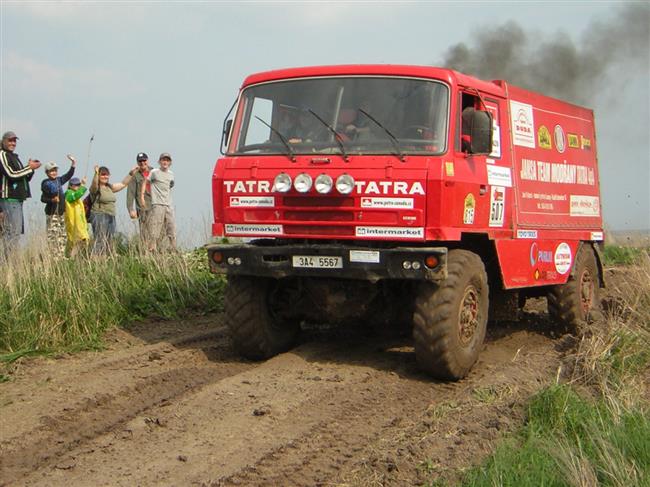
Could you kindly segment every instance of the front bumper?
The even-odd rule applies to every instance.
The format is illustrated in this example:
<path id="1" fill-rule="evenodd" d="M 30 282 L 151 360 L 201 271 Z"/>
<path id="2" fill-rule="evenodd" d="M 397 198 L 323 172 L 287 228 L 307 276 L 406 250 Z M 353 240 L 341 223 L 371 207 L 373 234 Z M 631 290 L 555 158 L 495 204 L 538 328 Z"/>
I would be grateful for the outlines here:
<path id="1" fill-rule="evenodd" d="M 208 255 L 211 271 L 220 274 L 256 276 L 277 278 L 292 277 L 326 277 L 375 281 L 383 279 L 400 279 L 421 280 L 438 282 L 447 278 L 447 247 L 371 248 L 341 245 L 314 244 L 284 245 L 279 246 L 244 244 L 213 244 L 207 246 Z M 293 256 L 328 257 L 341 257 L 341 268 L 312 268 L 294 267 Z M 436 257 L 438 264 L 430 268 L 425 265 L 427 257 Z M 418 263 L 414 269 L 414 261 Z"/>

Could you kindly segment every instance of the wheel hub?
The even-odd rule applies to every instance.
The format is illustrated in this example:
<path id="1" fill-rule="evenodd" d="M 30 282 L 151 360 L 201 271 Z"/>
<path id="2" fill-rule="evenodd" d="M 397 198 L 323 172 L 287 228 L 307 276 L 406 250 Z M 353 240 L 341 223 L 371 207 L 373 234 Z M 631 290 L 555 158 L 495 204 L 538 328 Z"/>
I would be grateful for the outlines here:
<path id="1" fill-rule="evenodd" d="M 473 338 L 478 328 L 479 320 L 479 300 L 477 291 L 472 285 L 465 290 L 461 303 L 459 313 L 459 338 L 462 345 L 467 345 Z"/>

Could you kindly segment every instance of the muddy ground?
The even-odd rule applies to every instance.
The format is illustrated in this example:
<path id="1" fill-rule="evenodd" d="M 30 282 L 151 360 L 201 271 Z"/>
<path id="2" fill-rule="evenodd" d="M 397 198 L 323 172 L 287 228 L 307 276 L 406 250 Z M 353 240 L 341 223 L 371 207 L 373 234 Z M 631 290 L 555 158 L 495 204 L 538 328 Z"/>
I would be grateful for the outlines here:
<path id="1" fill-rule="evenodd" d="M 85 485 L 129 486 L 170 485 L 216 486 L 421 485 L 438 478 L 456 478 L 466 468 L 481 461 L 494 447 L 500 437 L 523 424 L 525 402 L 534 392 L 557 380 L 569 338 L 555 333 L 544 311 L 530 311 L 522 323 L 491 326 L 480 360 L 467 379 L 456 383 L 436 382 L 417 370 L 411 338 L 375 334 L 363 329 L 308 329 L 303 333 L 299 347 L 265 362 L 248 362 L 234 353 L 221 314 L 168 321 L 141 323 L 109 333 L 107 350 L 24 360 L 15 365 L 8 382 L 0 384 L 0 484 L 28 486 Z"/>

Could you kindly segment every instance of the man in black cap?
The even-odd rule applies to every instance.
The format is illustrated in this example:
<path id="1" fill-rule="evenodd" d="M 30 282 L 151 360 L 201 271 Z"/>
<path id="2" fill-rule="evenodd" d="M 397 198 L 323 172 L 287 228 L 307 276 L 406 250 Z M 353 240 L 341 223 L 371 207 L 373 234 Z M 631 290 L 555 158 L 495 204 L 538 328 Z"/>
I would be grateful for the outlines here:
<path id="1" fill-rule="evenodd" d="M 27 167 L 23 165 L 15 151 L 18 138 L 13 131 L 3 133 L 0 154 L 0 239 L 4 245 L 5 253 L 14 248 L 20 235 L 24 233 L 23 202 L 31 196 L 29 183 L 35 172 L 42 164 L 37 160 L 29 159 Z"/>
<path id="2" fill-rule="evenodd" d="M 151 208 L 151 190 L 148 178 L 151 169 L 148 163 L 148 157 L 146 153 L 140 152 L 136 157 L 138 168 L 127 188 L 127 194 L 126 203 L 129 214 L 132 219 L 138 218 L 140 233 L 140 240 L 146 241 L 146 219 Z M 141 206 L 139 196 L 143 185 L 145 185 L 144 199 L 145 207 Z"/>

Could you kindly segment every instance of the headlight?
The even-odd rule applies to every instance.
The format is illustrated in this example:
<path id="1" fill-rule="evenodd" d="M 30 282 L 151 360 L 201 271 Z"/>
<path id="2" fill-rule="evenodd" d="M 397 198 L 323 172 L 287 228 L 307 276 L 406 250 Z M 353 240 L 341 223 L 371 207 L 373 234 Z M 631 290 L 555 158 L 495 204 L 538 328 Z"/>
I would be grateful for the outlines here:
<path id="1" fill-rule="evenodd" d="M 281 192 L 284 193 L 290 191 L 292 181 L 289 175 L 285 173 L 280 173 L 275 177 L 273 187 L 273 191 Z"/>
<path id="2" fill-rule="evenodd" d="M 295 177 L 294 183 L 294 187 L 298 192 L 302 193 L 306 193 L 311 189 L 312 185 L 312 177 L 305 173 L 302 173 Z"/>
<path id="3" fill-rule="evenodd" d="M 329 175 L 325 174 L 321 174 L 316 178 L 315 185 L 316 191 L 322 194 L 327 194 L 332 190 L 333 184 L 333 179 Z"/>
<path id="4" fill-rule="evenodd" d="M 346 174 L 342 174 L 337 178 L 336 183 L 336 188 L 340 194 L 349 194 L 353 191 L 355 183 L 354 179 L 350 175 Z"/>

